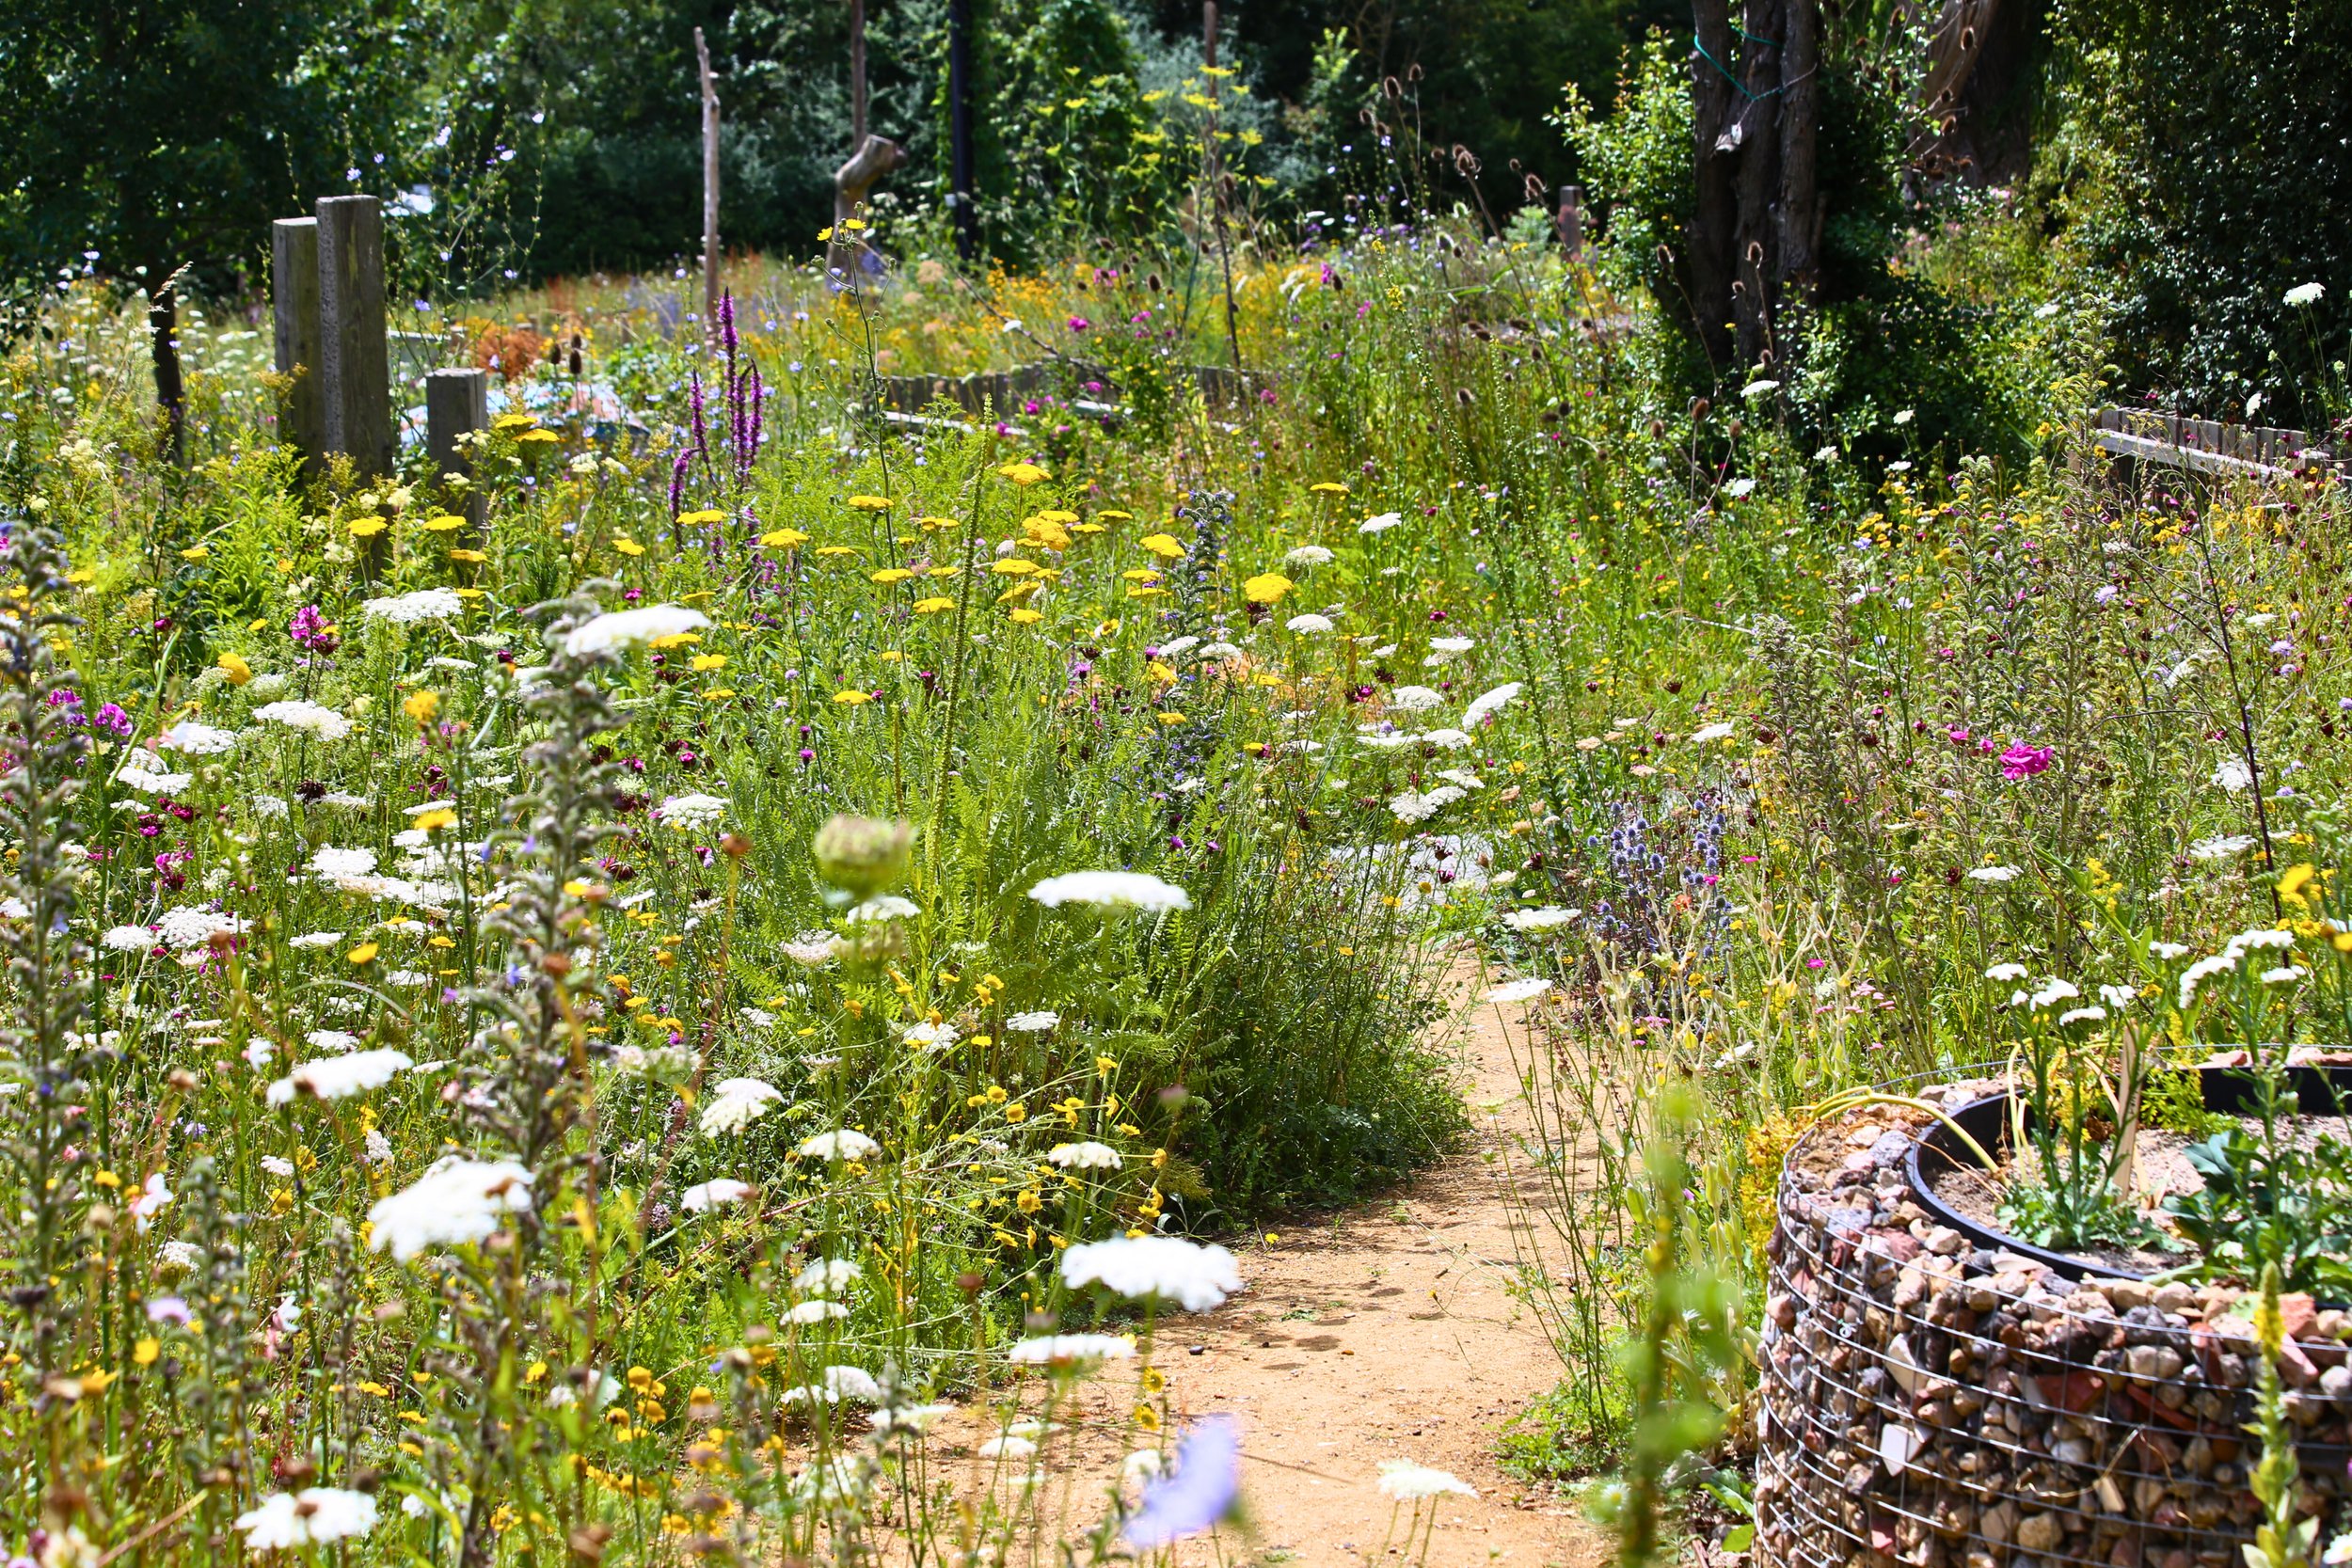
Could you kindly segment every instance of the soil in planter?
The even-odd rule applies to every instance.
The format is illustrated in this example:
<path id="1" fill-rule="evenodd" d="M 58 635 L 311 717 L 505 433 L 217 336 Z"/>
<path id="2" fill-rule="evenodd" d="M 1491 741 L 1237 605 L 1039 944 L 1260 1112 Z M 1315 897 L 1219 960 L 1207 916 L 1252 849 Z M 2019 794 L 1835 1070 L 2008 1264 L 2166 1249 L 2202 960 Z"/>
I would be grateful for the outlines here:
<path id="1" fill-rule="evenodd" d="M 2010 1183 L 2023 1171 L 2039 1169 L 2039 1153 L 2029 1148 L 1996 1172 L 1942 1164 L 1929 1176 L 1932 1196 L 1955 1212 L 1991 1230 L 2006 1231 L 1997 1214 Z M 2138 1185 L 2152 1222 L 2169 1232 L 2170 1226 L 2159 1208 L 2164 1197 L 2202 1191 L 2202 1181 L 2185 1156 L 2186 1148 L 2197 1140 L 2175 1131 L 2143 1128 L 2138 1138 Z M 2096 1246 L 2070 1250 L 2072 1254 L 2103 1268 L 2147 1275 L 2194 1260 L 2194 1251 L 2184 1242 L 2180 1250 Z M 2291 1134 L 2301 1148 L 2310 1149 L 2325 1131 L 2344 1136 L 2344 1125 L 2332 1117 L 2301 1117 Z M 2253 1137 L 2261 1135 L 2258 1117 L 2238 1117 L 2240 1123 Z"/>

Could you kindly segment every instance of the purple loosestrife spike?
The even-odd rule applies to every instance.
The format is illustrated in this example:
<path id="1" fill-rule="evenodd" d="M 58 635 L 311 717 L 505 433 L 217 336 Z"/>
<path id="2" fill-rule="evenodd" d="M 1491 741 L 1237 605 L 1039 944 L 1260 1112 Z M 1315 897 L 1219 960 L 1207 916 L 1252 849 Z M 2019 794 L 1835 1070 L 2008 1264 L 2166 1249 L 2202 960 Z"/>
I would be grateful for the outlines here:
<path id="1" fill-rule="evenodd" d="M 682 448 L 674 461 L 668 498 L 671 517 L 674 523 L 682 511 L 683 489 L 690 465 L 690 451 Z"/>
<path id="2" fill-rule="evenodd" d="M 1238 1424 L 1232 1417 L 1209 1416 L 1196 1424 L 1178 1449 L 1173 1475 L 1148 1485 L 1136 1513 L 1128 1519 L 1121 1534 L 1126 1545 L 1139 1549 L 1154 1549 L 1209 1530 L 1232 1512 L 1239 1497 L 1241 1451 Z"/>

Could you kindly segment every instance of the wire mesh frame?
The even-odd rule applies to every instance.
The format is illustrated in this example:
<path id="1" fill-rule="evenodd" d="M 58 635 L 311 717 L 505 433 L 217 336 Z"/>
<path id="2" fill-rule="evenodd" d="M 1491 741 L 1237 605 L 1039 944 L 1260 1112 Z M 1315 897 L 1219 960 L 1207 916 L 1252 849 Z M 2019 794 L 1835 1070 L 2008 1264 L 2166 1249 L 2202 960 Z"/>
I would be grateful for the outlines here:
<path id="1" fill-rule="evenodd" d="M 1834 1182 L 1809 1193 L 1797 1180 L 1798 1163 L 1842 1121 L 1810 1129 L 1790 1150 L 1779 1188 L 1779 1229 L 1769 1290 L 1794 1311 L 1787 1328 L 1768 1320 L 1761 1343 L 1763 1425 L 1757 1488 L 1760 1560 L 1799 1568 L 1855 1563 L 2004 1568 L 2014 1558 L 2054 1568 L 2232 1568 L 2259 1516 L 2242 1478 L 2256 1448 L 2246 1436 L 2255 1350 L 2249 1336 L 2172 1323 L 2149 1307 L 2121 1315 L 1993 1289 L 1991 1274 L 1968 1275 L 1963 1258 L 1901 1259 L 1837 1198 Z M 2346 1402 L 2296 1391 L 2288 1395 L 2308 1493 L 2331 1506 L 2346 1495 Z M 2175 1353 L 2181 1365 L 2170 1378 L 2131 1375 L 2125 1353 L 2144 1346 Z M 1984 1532 L 1985 1515 L 2007 1505 L 2000 1540 Z M 2029 1515 L 2044 1516 L 2027 1547 L 2019 1528 Z M 1877 1209 L 1883 1189 L 1868 1179 L 1858 1195 Z M 2331 1360 L 2343 1352 L 2322 1341 L 2307 1348 Z M 1893 1190 L 1916 1199 L 1898 1168 Z"/>

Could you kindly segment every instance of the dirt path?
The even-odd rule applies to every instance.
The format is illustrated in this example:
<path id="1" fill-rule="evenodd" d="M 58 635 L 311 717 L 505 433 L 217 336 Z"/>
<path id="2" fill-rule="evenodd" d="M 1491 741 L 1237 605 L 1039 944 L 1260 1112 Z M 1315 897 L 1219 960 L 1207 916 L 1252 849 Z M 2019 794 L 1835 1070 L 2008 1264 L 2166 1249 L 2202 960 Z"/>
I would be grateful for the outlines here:
<path id="1" fill-rule="evenodd" d="M 1404 1458 L 1447 1470 L 1477 1488 L 1477 1498 L 1445 1497 L 1428 1560 L 1435 1568 L 1500 1564 L 1590 1568 L 1607 1556 L 1601 1537 L 1573 1506 L 1506 1476 L 1494 1458 L 1502 1425 L 1559 1381 L 1561 1367 L 1530 1311 L 1510 1293 L 1516 1264 L 1505 1148 L 1530 1125 L 1511 1060 L 1510 1038 L 1523 1040 L 1520 1005 L 1468 1006 L 1481 988 L 1474 958 L 1456 956 L 1444 981 L 1463 1090 L 1476 1124 L 1471 1146 L 1390 1196 L 1279 1227 L 1277 1240 L 1238 1248 L 1247 1290 L 1216 1313 L 1163 1321 L 1156 1364 L 1168 1374 L 1175 1408 L 1187 1417 L 1230 1410 L 1242 1420 L 1249 1546 L 1257 1562 L 1352 1567 L 1401 1560 L 1391 1548 L 1391 1502 L 1376 1489 L 1382 1461 Z M 1184 1566 L 1236 1561 L 1229 1531 L 1222 1547 L 1190 1543 L 1176 1558 Z M 1118 1423 L 1105 1387 L 1085 1425 Z"/>

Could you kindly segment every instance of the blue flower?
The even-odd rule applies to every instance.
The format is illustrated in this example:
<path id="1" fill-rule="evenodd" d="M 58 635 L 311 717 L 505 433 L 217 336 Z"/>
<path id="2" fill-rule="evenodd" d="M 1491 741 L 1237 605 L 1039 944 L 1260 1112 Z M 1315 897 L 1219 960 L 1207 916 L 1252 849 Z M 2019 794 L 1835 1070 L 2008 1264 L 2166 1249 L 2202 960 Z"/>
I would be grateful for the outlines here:
<path id="1" fill-rule="evenodd" d="M 1154 1549 L 1206 1531 L 1231 1513 L 1239 1497 L 1240 1437 L 1238 1424 L 1232 1417 L 1209 1416 L 1196 1424 L 1178 1449 L 1173 1475 L 1147 1485 L 1137 1512 L 1127 1520 L 1121 1537 L 1130 1547 Z"/>

